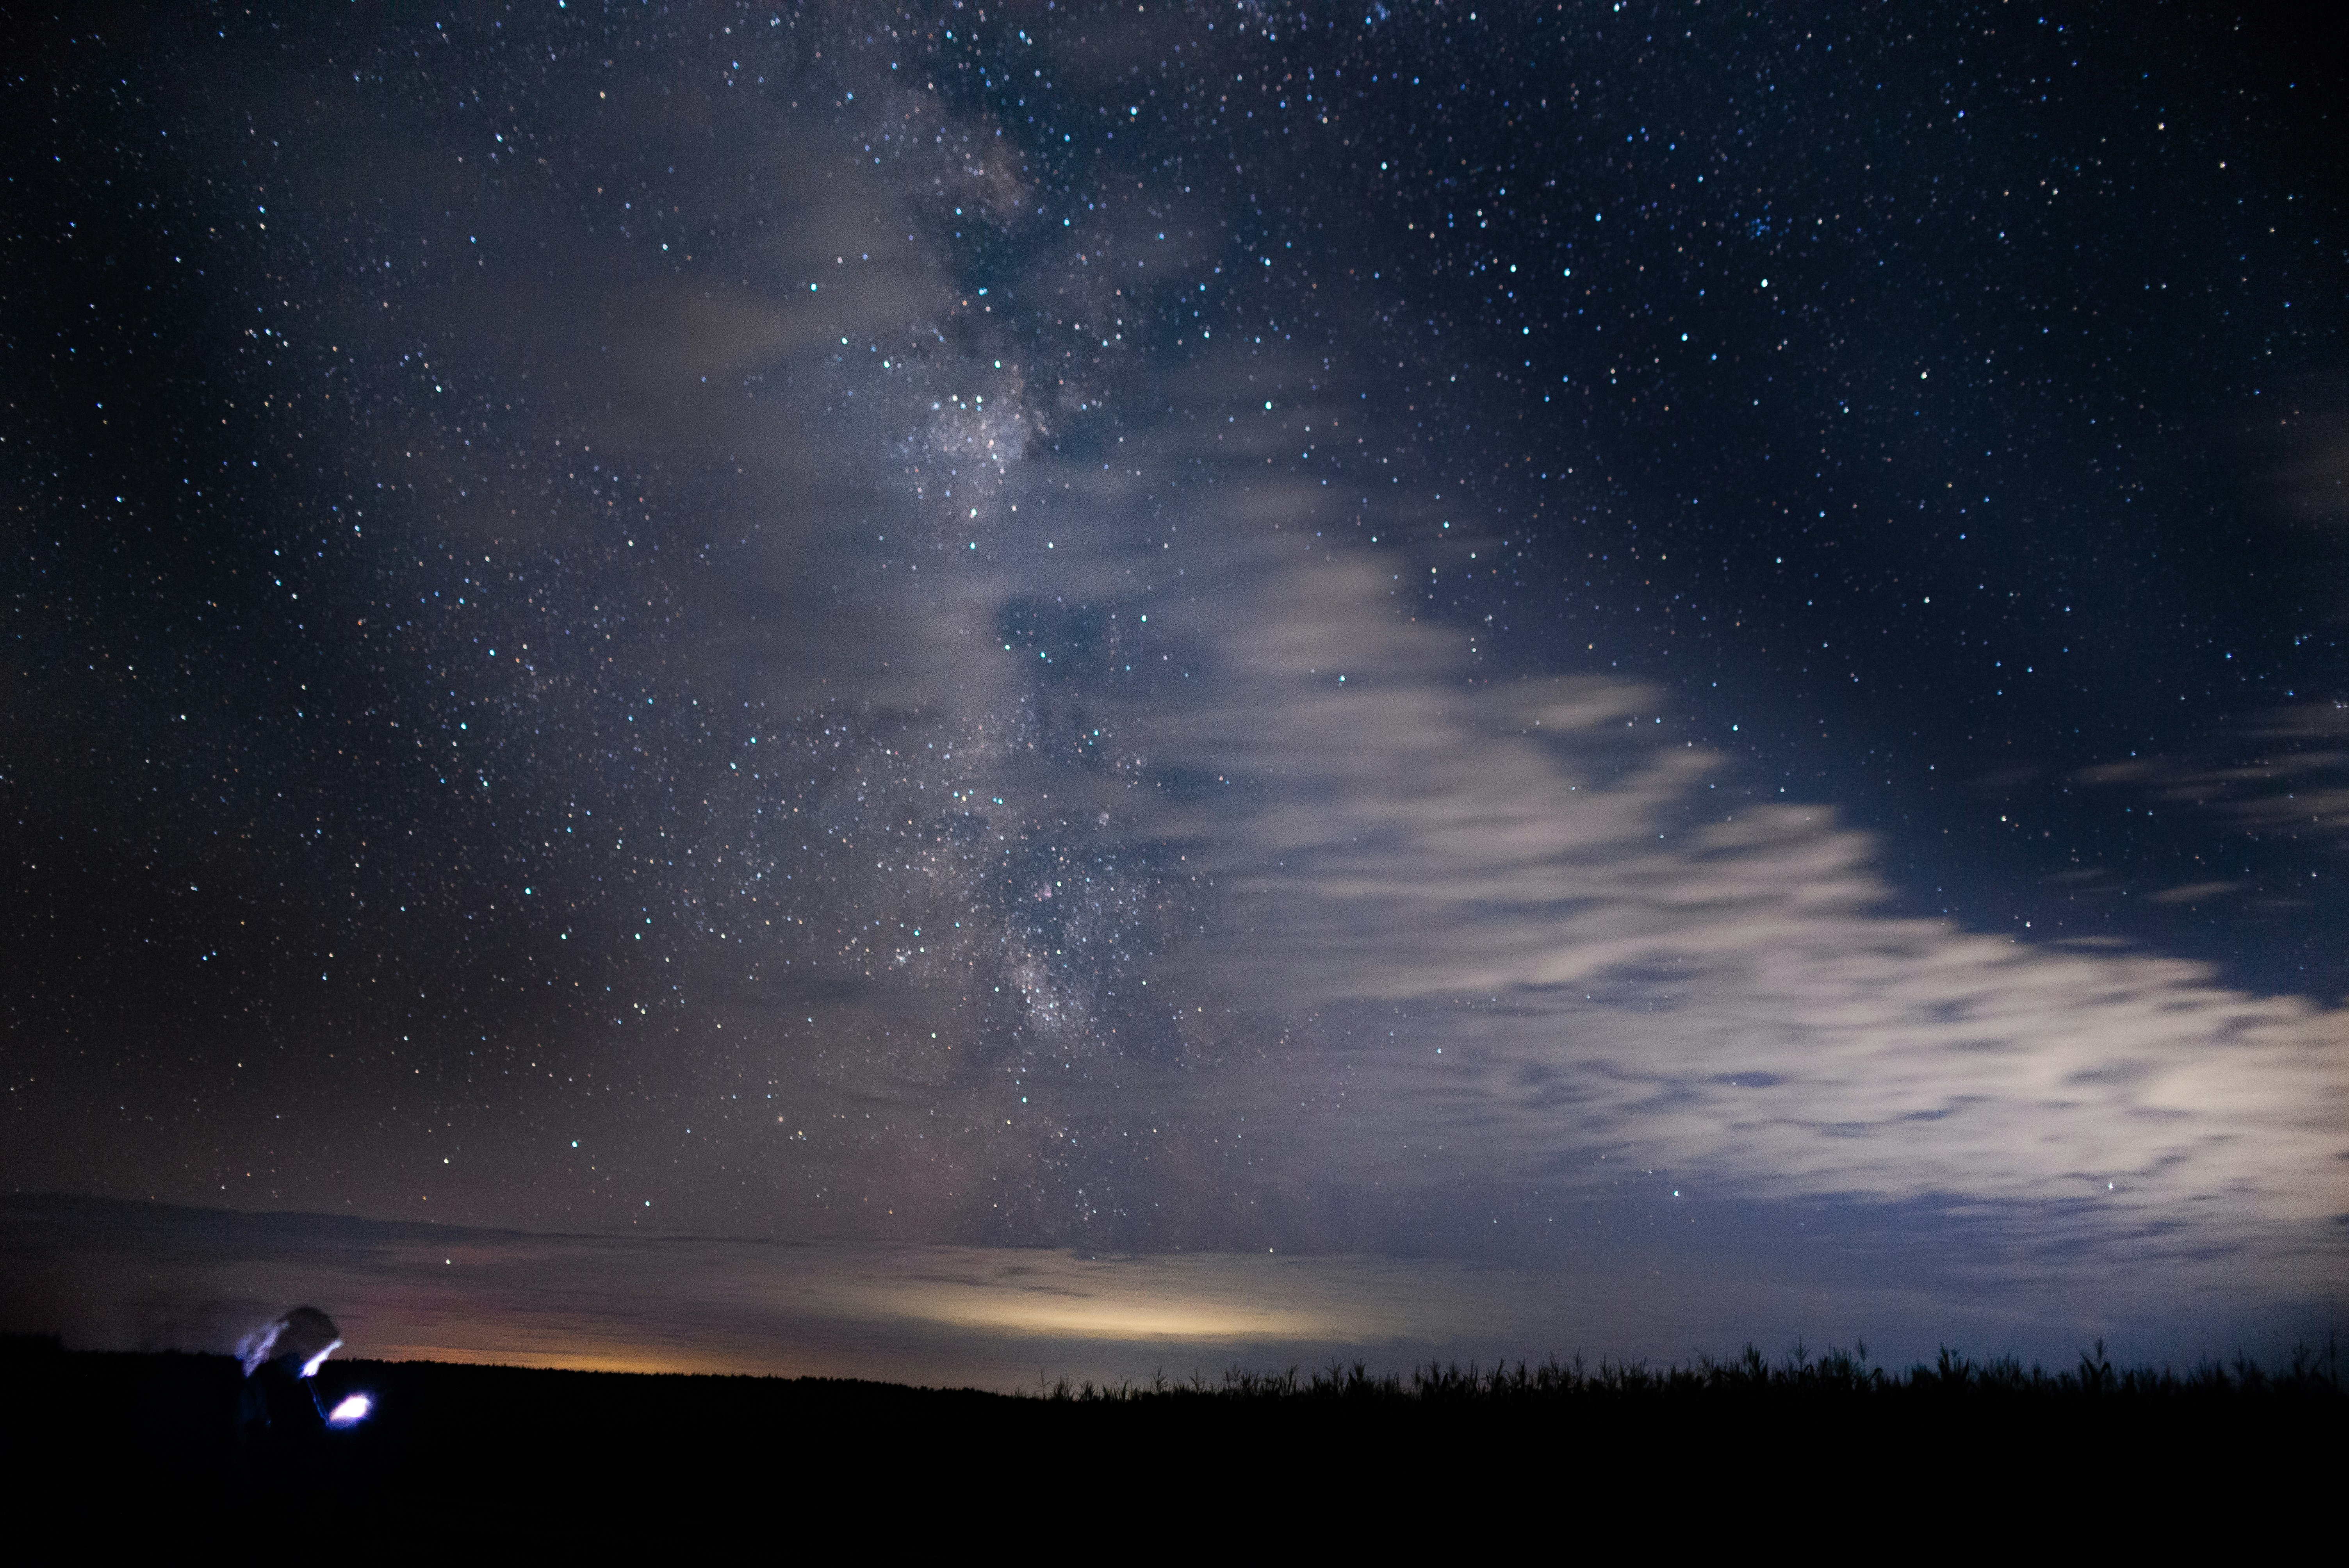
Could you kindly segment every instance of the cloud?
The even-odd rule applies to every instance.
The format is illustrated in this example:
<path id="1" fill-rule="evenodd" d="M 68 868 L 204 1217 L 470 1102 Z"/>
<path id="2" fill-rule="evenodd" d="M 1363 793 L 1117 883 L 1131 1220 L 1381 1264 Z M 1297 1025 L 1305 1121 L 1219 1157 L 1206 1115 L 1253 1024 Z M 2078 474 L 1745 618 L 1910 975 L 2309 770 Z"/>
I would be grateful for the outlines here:
<path id="1" fill-rule="evenodd" d="M 1413 1234 L 1464 1230 L 1470 1190 L 1603 1193 L 1629 1169 L 1668 1172 L 1682 1190 L 1770 1202 L 1927 1202 L 2010 1214 L 2017 1236 L 2085 1247 L 2173 1228 L 2225 1249 L 2261 1228 L 2321 1226 L 2349 1209 L 2349 1026 L 2302 997 L 2254 995 L 2220 984 L 2207 965 L 2132 952 L 1972 933 L 1947 921 L 1894 918 L 1877 869 L 1882 847 L 1824 806 L 1754 801 L 1726 759 L 1673 732 L 1654 692 L 1593 676 L 1494 686 L 1477 676 L 1467 630 L 1418 619 L 1402 557 L 1360 547 L 1333 491 L 1221 437 L 1285 388 L 1264 363 L 1194 366 L 1183 418 L 1123 428 L 1126 477 L 1067 475 L 1090 520 L 1034 565 L 1030 593 L 1105 627 L 1113 614 L 1147 633 L 1112 655 L 1078 638 L 1023 678 L 1028 701 L 1082 709 L 1126 763 L 1119 773 L 1061 770 L 1049 788 L 1101 802 L 1113 842 L 1177 848 L 1203 913 L 1144 965 L 1153 994 L 1185 1042 L 1180 1067 L 1132 1063 L 1121 1091 L 1222 1128 L 1249 1152 L 1218 1179 L 1258 1209 L 1308 1206 L 1298 1195 L 1371 1191 L 1415 1212 Z M 1113 1141 L 1133 1120 L 1103 1095 L 1053 1089 L 1054 1116 Z M 1127 1175 L 1122 1191 L 1182 1207 L 1178 1183 Z M 1133 551 L 1136 502 L 1148 497 L 1151 531 L 1181 552 Z M 2282 727 L 2298 735 L 2324 718 L 2311 709 Z"/>
<path id="2" fill-rule="evenodd" d="M 1708 1198 L 1773 1203 L 1924 1204 L 1942 1213 L 1998 1212 L 2017 1246 L 2227 1250 L 2286 1275 L 2349 1202 L 2349 1028 L 2336 1009 L 2226 987 L 2206 965 L 2135 951 L 2036 942 L 1888 914 L 1878 842 L 1819 804 L 1755 800 L 1730 761 L 1674 731 L 1654 690 L 1599 676 L 1495 685 L 1478 674 L 1470 633 L 1419 615 L 1421 561 L 1356 543 L 1344 494 L 1278 456 L 1306 425 L 1345 418 L 1313 364 L 1220 351 L 1189 362 L 1170 416 L 1125 419 L 1076 453 L 1016 446 L 1021 413 L 939 408 L 905 438 L 976 500 L 988 563 L 908 593 L 877 647 L 917 671 L 924 717 L 866 750 L 954 757 L 958 771 L 905 765 L 854 819 L 880 852 L 837 885 L 847 925 L 892 936 L 811 962 L 862 986 L 927 989 L 914 1054 L 882 1053 L 920 1088 L 889 1111 L 895 1152 L 867 1149 L 830 1169 L 970 1235 L 1147 1245 L 1475 1248 L 1472 1226 L 1491 1202 L 1607 1200 L 1631 1171 Z M 2307 770 L 2332 764 L 2307 742 L 2333 720 L 2308 707 L 2272 727 Z M 916 1147 L 942 1109 L 966 1130 L 952 1159 Z M 1473 571 L 1465 537 L 1433 573 Z M 941 822 L 961 810 L 974 836 L 959 847 Z"/>
<path id="3" fill-rule="evenodd" d="M 2079 771 L 2078 780 L 2090 786 L 2130 789 L 2173 806 L 2213 813 L 2246 830 L 2336 842 L 2349 832 L 2349 703 L 2320 701 L 2282 706 L 2251 717 L 2230 748 L 2193 755 L 2164 754 L 2099 764 Z"/>
<path id="4" fill-rule="evenodd" d="M 2160 957 L 2064 950 L 1881 913 L 1875 842 L 1816 805 L 1755 805 L 1721 788 L 1724 761 L 1669 733 L 1639 687 L 1590 680 L 1471 687 L 1460 634 L 1404 620 L 1374 557 L 1306 558 L 1217 595 L 1211 640 L 1228 651 L 1219 701 L 1155 727 L 1153 743 L 1258 789 L 1254 809 L 1193 823 L 1232 899 L 1217 931 L 1184 951 L 1190 974 L 1244 985 L 1267 1010 L 1400 1009 L 1410 1023 L 1356 1066 L 1354 1134 L 1315 1142 L 1315 1161 L 1371 1181 L 1389 1150 L 1448 1124 L 1495 1177 L 1594 1182 L 1600 1154 L 1668 1170 L 1688 1185 L 1752 1196 L 2090 1205 L 2068 1222 L 2088 1231 L 2161 1221 L 2219 1230 L 2250 1221 L 2318 1222 L 2349 1209 L 2349 1031 L 2340 1012 L 2221 987 L 2205 966 Z"/>

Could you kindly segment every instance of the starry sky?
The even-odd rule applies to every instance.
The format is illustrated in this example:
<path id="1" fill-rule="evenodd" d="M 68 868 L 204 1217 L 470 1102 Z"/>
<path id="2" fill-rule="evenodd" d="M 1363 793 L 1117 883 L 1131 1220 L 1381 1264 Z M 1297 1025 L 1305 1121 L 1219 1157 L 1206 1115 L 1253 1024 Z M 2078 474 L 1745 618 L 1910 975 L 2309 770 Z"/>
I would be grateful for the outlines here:
<path id="1" fill-rule="evenodd" d="M 136 6 L 29 22 L 12 60 L 0 335 L 0 790 L 6 1245 L 49 1270 L 8 1312 L 171 1314 L 329 1278 L 362 1343 L 443 1355 L 986 1378 L 1096 1341 L 1143 1360 L 1177 1346 L 1681 1355 L 1775 1335 L 2064 1355 L 2095 1333 L 2166 1354 L 2321 1331 L 2349 1304 L 2349 385 L 2339 77 L 2287 20 L 2180 5 L 1284 3 Z"/>

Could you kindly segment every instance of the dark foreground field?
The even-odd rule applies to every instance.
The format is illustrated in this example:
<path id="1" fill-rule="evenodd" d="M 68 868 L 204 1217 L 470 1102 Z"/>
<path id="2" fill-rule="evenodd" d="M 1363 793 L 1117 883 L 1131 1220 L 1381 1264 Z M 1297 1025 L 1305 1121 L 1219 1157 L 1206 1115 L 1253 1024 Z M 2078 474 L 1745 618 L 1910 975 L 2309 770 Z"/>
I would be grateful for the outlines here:
<path id="1" fill-rule="evenodd" d="M 2090 1357 L 2061 1374 L 1954 1360 L 1894 1376 L 1840 1357 L 1767 1366 L 1759 1358 L 1674 1370 L 1537 1368 L 1379 1379 L 1344 1371 L 1108 1391 L 1061 1388 L 1026 1398 L 836 1380 L 575 1373 L 442 1364 L 329 1361 L 317 1380 L 327 1402 L 363 1389 L 378 1402 L 364 1426 L 239 1443 L 233 1418 L 242 1375 L 233 1359 L 193 1356 L 65 1353 L 52 1341 L 18 1338 L 0 1351 L 11 1516 L 67 1511 L 98 1532 L 242 1522 L 256 1531 L 355 1529 L 347 1548 L 456 1524 L 574 1533 L 736 1523 L 868 1532 L 875 1542 L 969 1532 L 1029 1538 L 1118 1518 L 1132 1547 L 1178 1550 L 1181 1532 L 1245 1528 L 1286 1536 L 1467 1536 L 1521 1528 L 1651 1532 L 1658 1547 L 1695 1532 L 1849 1538 L 1887 1530 L 1926 1554 L 1958 1540 L 2281 1538 L 2307 1529 L 2337 1539 L 2349 1400 L 2322 1360 L 2276 1374 L 2244 1366 L 2180 1376 L 2119 1372 Z"/>

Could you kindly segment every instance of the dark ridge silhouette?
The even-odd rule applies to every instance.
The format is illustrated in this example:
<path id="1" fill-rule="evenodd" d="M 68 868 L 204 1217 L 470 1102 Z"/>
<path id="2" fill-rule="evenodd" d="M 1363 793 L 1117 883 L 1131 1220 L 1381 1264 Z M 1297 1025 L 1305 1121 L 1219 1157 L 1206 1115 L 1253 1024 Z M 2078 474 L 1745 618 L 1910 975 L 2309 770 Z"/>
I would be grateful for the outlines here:
<path id="1" fill-rule="evenodd" d="M 2227 1530 L 2235 1543 L 2256 1538 L 2285 1498 L 2320 1507 L 2349 1454 L 2349 1403 L 2333 1355 L 2300 1353 L 2280 1370 L 2240 1360 L 2181 1371 L 2115 1368 L 2097 1346 L 2061 1371 L 1943 1353 L 1935 1365 L 1888 1371 L 1855 1350 L 1672 1366 L 1561 1363 L 1373 1375 L 1361 1365 L 1108 1386 L 1053 1382 L 1018 1396 L 838 1379 L 551 1371 L 491 1366 L 327 1360 L 315 1377 L 324 1402 L 367 1392 L 378 1413 L 347 1432 L 315 1427 L 271 1448 L 240 1443 L 233 1417 L 243 1374 L 233 1357 L 66 1352 L 54 1338 L 15 1336 L 0 1351 L 12 1491 L 48 1505 L 92 1493 L 134 1501 L 159 1520 L 241 1514 L 369 1522 L 370 1531 L 495 1522 L 566 1532 L 780 1512 L 795 1529 L 819 1515 L 895 1535 L 1090 1517 L 1208 1517 L 1212 1529 L 1287 1530 L 1309 1516 L 1337 1535 L 1377 1534 L 1387 1511 L 1399 1529 L 1477 1530 L 1480 1509 L 1532 1516 L 1561 1508 L 1620 1519 L 1626 1506 L 1665 1508 L 1675 1532 L 1761 1510 L 1742 1528 L 1785 1533 L 1876 1519 L 1944 1538 L 2000 1529 L 2123 1536 Z"/>

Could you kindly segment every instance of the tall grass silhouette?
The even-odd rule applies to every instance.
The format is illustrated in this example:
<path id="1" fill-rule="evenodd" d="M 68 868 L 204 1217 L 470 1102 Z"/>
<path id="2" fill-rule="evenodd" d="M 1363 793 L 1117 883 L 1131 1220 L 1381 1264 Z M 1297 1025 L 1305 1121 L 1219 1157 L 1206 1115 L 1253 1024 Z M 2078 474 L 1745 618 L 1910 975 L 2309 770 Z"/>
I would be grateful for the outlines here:
<path id="1" fill-rule="evenodd" d="M 2054 1370 L 2011 1357 L 1977 1360 L 1943 1346 L 1933 1362 L 1891 1370 L 1872 1360 L 1865 1341 L 1813 1355 L 1800 1342 L 1776 1362 L 1751 1344 L 1733 1360 L 1705 1357 L 1658 1367 L 1640 1361 L 1547 1360 L 1480 1366 L 1434 1363 L 1402 1372 L 1373 1373 L 1366 1362 L 1334 1363 L 1309 1374 L 1295 1366 L 1276 1373 L 1233 1367 L 1213 1381 L 1203 1376 L 1109 1383 L 1040 1378 L 1031 1397 L 1055 1403 L 1423 1406 L 1516 1406 L 1570 1401 L 1644 1404 L 1664 1401 L 1847 1401 L 1908 1406 L 1935 1401 L 2158 1404 L 2263 1401 L 2321 1405 L 2344 1398 L 2337 1346 L 2295 1346 L 2282 1367 L 2271 1371 L 2247 1356 L 2199 1362 L 2186 1368 L 2115 1367 L 2100 1337 L 2069 1367 Z"/>

